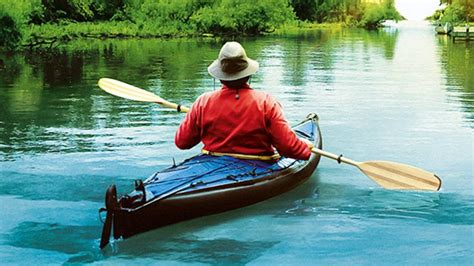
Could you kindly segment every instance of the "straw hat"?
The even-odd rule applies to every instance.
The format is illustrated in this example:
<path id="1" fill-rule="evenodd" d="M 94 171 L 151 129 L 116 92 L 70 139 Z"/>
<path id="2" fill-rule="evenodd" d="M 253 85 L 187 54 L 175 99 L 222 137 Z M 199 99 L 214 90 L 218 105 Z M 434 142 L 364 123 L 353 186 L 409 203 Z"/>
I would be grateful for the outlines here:
<path id="1" fill-rule="evenodd" d="M 217 79 L 226 81 L 230 81 L 240 79 L 251 75 L 257 72 L 259 66 L 258 62 L 248 58 L 244 49 L 239 42 L 228 42 L 223 45 L 220 51 L 218 58 L 208 67 L 208 71 L 210 75 Z"/>

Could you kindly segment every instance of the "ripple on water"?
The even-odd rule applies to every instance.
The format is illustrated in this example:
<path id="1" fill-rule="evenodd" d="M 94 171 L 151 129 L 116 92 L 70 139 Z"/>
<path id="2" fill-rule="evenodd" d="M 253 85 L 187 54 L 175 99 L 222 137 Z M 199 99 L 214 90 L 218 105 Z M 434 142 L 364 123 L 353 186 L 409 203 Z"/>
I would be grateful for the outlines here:
<path id="1" fill-rule="evenodd" d="M 379 188 L 373 189 L 365 189 L 355 188 L 351 186 L 338 184 L 320 184 L 314 196 L 296 202 L 296 206 L 287 210 L 285 214 L 292 215 L 315 215 L 319 216 L 332 215 L 347 215 L 359 219 L 370 218 L 394 220 L 403 219 L 403 220 L 428 222 L 438 224 L 461 225 L 474 225 L 474 198 L 471 196 L 464 196 L 453 193 L 440 193 L 391 191 Z"/>

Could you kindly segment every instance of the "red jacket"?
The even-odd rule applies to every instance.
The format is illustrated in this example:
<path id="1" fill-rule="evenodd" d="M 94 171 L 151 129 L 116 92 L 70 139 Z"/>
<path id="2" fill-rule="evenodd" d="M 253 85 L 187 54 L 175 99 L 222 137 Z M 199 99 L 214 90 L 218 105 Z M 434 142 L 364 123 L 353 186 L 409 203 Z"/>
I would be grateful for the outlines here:
<path id="1" fill-rule="evenodd" d="M 267 93 L 260 91 L 255 91 L 247 85 L 238 90 L 225 87 L 217 91 L 206 93 L 200 96 L 193 105 L 178 129 L 175 136 L 175 145 L 181 149 L 189 149 L 203 141 L 204 149 L 212 152 L 233 153 L 256 155 L 273 155 L 275 146 L 280 155 L 297 159 L 309 159 L 311 153 L 306 143 L 300 140 L 291 129 L 284 117 L 279 103 Z"/>

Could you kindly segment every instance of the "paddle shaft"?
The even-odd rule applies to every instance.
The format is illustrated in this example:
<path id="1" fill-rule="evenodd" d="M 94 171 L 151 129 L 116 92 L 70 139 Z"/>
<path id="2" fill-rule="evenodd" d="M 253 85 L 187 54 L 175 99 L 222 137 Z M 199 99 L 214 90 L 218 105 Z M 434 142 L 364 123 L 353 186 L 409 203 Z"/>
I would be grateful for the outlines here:
<path id="1" fill-rule="evenodd" d="M 338 155 L 322 150 L 317 148 L 313 148 L 310 150 L 314 153 L 319 154 L 325 157 L 338 161 L 338 163 L 342 163 L 341 162 L 352 165 L 358 167 L 358 165 L 359 163 L 353 160 L 346 158 L 341 155 L 338 156 Z"/>
<path id="2" fill-rule="evenodd" d="M 156 103 L 169 108 L 177 110 L 179 112 L 187 113 L 189 110 L 189 108 L 184 106 L 178 105 L 179 104 L 169 102 L 165 100 L 158 102 L 154 102 Z"/>

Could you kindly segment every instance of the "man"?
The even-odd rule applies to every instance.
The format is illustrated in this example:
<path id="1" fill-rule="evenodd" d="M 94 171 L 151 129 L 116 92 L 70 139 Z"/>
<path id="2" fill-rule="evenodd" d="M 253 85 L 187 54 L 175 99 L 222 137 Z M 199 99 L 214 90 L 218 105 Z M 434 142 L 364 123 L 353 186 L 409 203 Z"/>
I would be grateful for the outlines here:
<path id="1" fill-rule="evenodd" d="M 252 90 L 247 82 L 252 74 L 256 73 L 259 67 L 257 62 L 247 57 L 245 50 L 238 42 L 226 42 L 220 50 L 219 57 L 208 68 L 209 74 L 215 78 L 220 80 L 223 86 L 220 90 L 207 93 L 200 96 L 193 105 L 178 129 L 175 136 L 175 145 L 181 149 L 190 149 L 202 141 L 204 145 L 202 152 L 215 155 L 228 155 L 245 158 L 269 160 L 274 159 L 279 155 L 292 158 L 307 160 L 311 154 L 312 143 L 299 139 L 291 129 L 288 123 L 284 118 L 280 104 L 271 96 L 265 92 Z M 275 155 L 275 148 L 279 153 Z"/>

